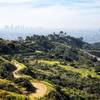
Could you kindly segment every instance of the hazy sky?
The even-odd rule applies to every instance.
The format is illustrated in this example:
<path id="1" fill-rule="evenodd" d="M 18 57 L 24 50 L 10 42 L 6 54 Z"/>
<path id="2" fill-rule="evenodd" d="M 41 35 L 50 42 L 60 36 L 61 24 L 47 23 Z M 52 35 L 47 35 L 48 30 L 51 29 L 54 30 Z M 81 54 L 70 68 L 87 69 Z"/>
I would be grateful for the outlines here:
<path id="1" fill-rule="evenodd" d="M 13 24 L 14 25 L 20 25 L 36 27 L 53 28 L 58 28 L 75 29 L 80 29 L 85 28 L 87 29 L 100 28 L 100 0 L 0 0 L 0 26 L 9 25 Z"/>

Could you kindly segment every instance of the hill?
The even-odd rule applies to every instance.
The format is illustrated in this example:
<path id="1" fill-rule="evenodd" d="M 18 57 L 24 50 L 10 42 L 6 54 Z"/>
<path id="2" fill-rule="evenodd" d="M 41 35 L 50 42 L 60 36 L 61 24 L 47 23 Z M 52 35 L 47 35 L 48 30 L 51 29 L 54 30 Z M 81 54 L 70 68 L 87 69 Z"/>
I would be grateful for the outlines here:
<path id="1" fill-rule="evenodd" d="M 85 42 L 84 43 L 83 38 L 77 38 L 66 35 L 67 34 L 62 31 L 61 30 L 60 34 L 50 34 L 46 36 L 42 35 L 38 35 L 28 36 L 24 39 L 23 40 L 20 36 L 18 41 L 16 41 L 0 39 L 0 99 L 3 100 L 77 100 L 86 99 L 95 100 L 99 100 L 100 98 L 100 87 L 99 89 L 100 83 L 100 62 L 97 58 L 96 56 L 90 56 L 93 55 L 86 51 L 93 50 L 94 50 L 93 45 Z"/>

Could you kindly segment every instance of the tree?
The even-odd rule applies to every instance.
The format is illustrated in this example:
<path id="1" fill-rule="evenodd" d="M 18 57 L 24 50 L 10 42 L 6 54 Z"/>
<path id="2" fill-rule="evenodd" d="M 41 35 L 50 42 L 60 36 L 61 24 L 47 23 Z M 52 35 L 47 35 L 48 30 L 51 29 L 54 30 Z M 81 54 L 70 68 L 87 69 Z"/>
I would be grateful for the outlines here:
<path id="1" fill-rule="evenodd" d="M 23 42 L 23 38 L 22 37 L 18 37 L 18 41 L 21 42 Z"/>

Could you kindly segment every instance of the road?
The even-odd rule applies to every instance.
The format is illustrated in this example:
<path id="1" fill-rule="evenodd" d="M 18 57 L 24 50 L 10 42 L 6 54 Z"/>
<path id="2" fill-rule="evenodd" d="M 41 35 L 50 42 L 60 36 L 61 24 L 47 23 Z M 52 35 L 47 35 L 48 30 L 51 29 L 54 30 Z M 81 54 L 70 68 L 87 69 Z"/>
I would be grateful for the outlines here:
<path id="1" fill-rule="evenodd" d="M 95 58 L 96 57 L 98 61 L 100 61 L 100 57 L 98 57 L 90 53 L 85 50 L 80 50 L 82 51 L 86 54 L 90 56 L 91 57 Z"/>

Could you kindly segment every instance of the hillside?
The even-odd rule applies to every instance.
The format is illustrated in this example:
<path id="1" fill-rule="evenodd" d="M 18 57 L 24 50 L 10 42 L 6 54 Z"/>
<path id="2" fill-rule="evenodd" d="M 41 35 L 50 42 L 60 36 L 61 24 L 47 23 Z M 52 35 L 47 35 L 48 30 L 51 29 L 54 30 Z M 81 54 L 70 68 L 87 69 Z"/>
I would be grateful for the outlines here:
<path id="1" fill-rule="evenodd" d="M 88 52 L 98 57 L 100 57 L 100 42 L 96 42 L 98 43 L 91 44 L 91 47 L 93 48 L 89 49 L 88 48 Z"/>
<path id="2" fill-rule="evenodd" d="M 92 44 L 93 47 L 99 50 L 100 50 L 100 42 L 95 42 L 97 43 Z"/>
<path id="3" fill-rule="evenodd" d="M 61 31 L 60 34 L 50 34 L 46 36 L 42 35 L 38 35 L 28 36 L 24 39 L 20 37 L 18 41 L 16 39 L 16 41 L 0 39 L 0 100 L 99 100 L 100 98 L 100 59 L 99 61 L 97 57 L 99 55 L 93 56 L 95 55 L 88 53 L 93 50 L 94 50 L 93 45 L 85 42 L 84 43 L 83 38 L 77 38 L 69 36 L 65 33 Z"/>

